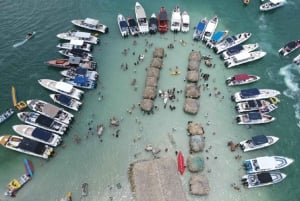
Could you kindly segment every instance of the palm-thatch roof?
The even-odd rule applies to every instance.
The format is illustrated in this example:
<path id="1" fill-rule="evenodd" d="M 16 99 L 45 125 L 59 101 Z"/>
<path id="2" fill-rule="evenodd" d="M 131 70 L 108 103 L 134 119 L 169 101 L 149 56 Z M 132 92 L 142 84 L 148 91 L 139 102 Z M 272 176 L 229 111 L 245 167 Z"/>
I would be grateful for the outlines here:
<path id="1" fill-rule="evenodd" d="M 186 85 L 185 92 L 185 97 L 192 98 L 199 98 L 200 96 L 200 87 L 193 83 L 190 83 Z"/>
<path id="2" fill-rule="evenodd" d="M 206 195 L 208 194 L 210 190 L 209 183 L 207 177 L 203 175 L 193 174 L 193 176 L 191 178 L 189 184 L 190 182 L 189 188 L 190 186 L 190 193 L 194 195 Z"/>
<path id="3" fill-rule="evenodd" d="M 200 61 L 201 59 L 201 53 L 197 51 L 192 51 L 189 56 L 189 60 L 195 60 Z"/>
<path id="4" fill-rule="evenodd" d="M 199 109 L 199 104 L 197 99 L 187 98 L 185 101 L 184 106 L 184 110 L 186 113 L 193 114 L 197 114 Z"/>
<path id="5" fill-rule="evenodd" d="M 190 60 L 188 63 L 188 70 L 190 70 L 199 71 L 200 61 L 196 60 Z"/>
<path id="6" fill-rule="evenodd" d="M 160 58 L 153 58 L 151 62 L 150 67 L 154 67 L 160 69 L 161 69 L 163 64 L 163 60 Z"/>
<path id="7" fill-rule="evenodd" d="M 146 86 L 144 89 L 143 98 L 146 99 L 150 99 L 154 100 L 156 98 L 157 94 L 157 89 L 156 87 Z"/>
<path id="8" fill-rule="evenodd" d="M 164 49 L 162 48 L 155 48 L 153 55 L 154 58 L 164 58 Z"/>
<path id="9" fill-rule="evenodd" d="M 140 104 L 140 108 L 144 111 L 148 112 L 152 111 L 154 103 L 154 101 L 150 99 L 143 99 Z"/>
<path id="10" fill-rule="evenodd" d="M 146 77 L 145 86 L 156 87 L 158 86 L 158 82 L 157 77 Z"/>
<path id="11" fill-rule="evenodd" d="M 187 130 L 190 135 L 202 135 L 204 134 L 204 130 L 200 123 L 192 122 L 188 124 L 188 126 Z"/>
<path id="12" fill-rule="evenodd" d="M 200 78 L 199 71 L 187 71 L 187 76 L 186 77 L 187 81 L 191 82 L 195 82 L 195 83 L 199 81 L 199 76 Z"/>

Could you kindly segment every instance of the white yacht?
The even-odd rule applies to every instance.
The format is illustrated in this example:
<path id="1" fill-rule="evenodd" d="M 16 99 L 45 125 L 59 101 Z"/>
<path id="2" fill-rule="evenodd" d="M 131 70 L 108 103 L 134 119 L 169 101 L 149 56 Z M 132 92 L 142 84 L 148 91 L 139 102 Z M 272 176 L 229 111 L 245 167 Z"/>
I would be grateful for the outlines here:
<path id="1" fill-rule="evenodd" d="M 239 144 L 240 147 L 243 152 L 246 152 L 255 150 L 264 148 L 272 145 L 276 143 L 279 139 L 278 137 L 272 136 L 261 135 L 258 135 L 254 136 L 250 139 L 242 141 Z"/>
<path id="2" fill-rule="evenodd" d="M 82 104 L 83 103 L 79 101 L 66 95 L 62 94 L 50 94 L 50 98 L 56 103 L 73 110 L 76 111 L 78 111 Z"/>
<path id="3" fill-rule="evenodd" d="M 248 112 L 250 113 L 246 113 L 237 115 L 236 120 L 238 124 L 243 125 L 263 124 L 268 123 L 275 121 L 276 118 L 270 115 L 259 112 Z"/>
<path id="4" fill-rule="evenodd" d="M 257 81 L 260 80 L 260 77 L 256 75 L 248 74 L 236 74 L 236 75 L 228 77 L 225 82 L 226 82 L 227 86 L 233 86 L 249 84 Z"/>
<path id="5" fill-rule="evenodd" d="M 100 23 L 99 20 L 90 18 L 87 18 L 83 19 L 79 19 L 70 21 L 75 25 L 89 30 L 96 31 L 103 33 L 108 33 L 109 30 L 107 26 L 103 24 Z"/>
<path id="6" fill-rule="evenodd" d="M 244 175 L 241 180 L 243 185 L 248 188 L 250 188 L 266 186 L 278 183 L 284 180 L 287 176 L 286 174 L 280 172 L 274 171 L 270 171 L 272 172 L 266 172 L 250 174 Z"/>
<path id="7" fill-rule="evenodd" d="M 85 93 L 81 90 L 76 88 L 72 85 L 64 82 L 51 80 L 52 79 L 39 79 L 38 81 L 40 85 L 48 89 L 49 90 L 62 94 L 67 95 L 65 96 L 69 96 L 72 98 L 76 98 L 74 99 L 80 100 L 82 96 Z"/>
<path id="8" fill-rule="evenodd" d="M 235 55 L 226 60 L 225 61 L 225 65 L 227 68 L 231 68 L 239 65 L 247 63 L 263 58 L 267 53 L 263 51 L 257 50 L 259 51 L 247 52 L 243 52 Z"/>
<path id="9" fill-rule="evenodd" d="M 142 5 L 138 2 L 136 2 L 135 7 L 135 12 L 137 23 L 139 28 L 139 32 L 143 34 L 145 34 L 149 32 L 149 27 L 148 20 L 146 16 L 146 13 Z"/>
<path id="10" fill-rule="evenodd" d="M 66 70 L 61 71 L 60 74 L 65 77 L 73 78 L 73 80 L 76 76 L 80 76 L 88 78 L 87 79 L 95 81 L 98 80 L 99 75 L 97 71 L 91 70 L 85 69 L 87 68 L 77 67 L 72 67 Z"/>
<path id="11" fill-rule="evenodd" d="M 239 92 L 237 92 L 232 96 L 232 100 L 233 100 L 236 102 L 247 101 L 252 100 L 263 99 L 267 99 L 273 97 L 277 97 L 275 96 L 280 95 L 280 92 L 276 90 L 270 89 L 265 89 L 252 88 L 248 89 L 244 89 Z"/>
<path id="12" fill-rule="evenodd" d="M 181 31 L 183 32 L 187 32 L 189 31 L 190 23 L 190 17 L 187 11 L 183 11 L 181 15 L 182 21 Z"/>
<path id="13" fill-rule="evenodd" d="M 122 37 L 128 37 L 130 33 L 129 31 L 129 27 L 127 22 L 125 18 L 122 14 L 118 14 L 117 19 L 119 29 Z"/>
<path id="14" fill-rule="evenodd" d="M 87 43 L 94 44 L 98 44 L 100 41 L 101 40 L 97 37 L 88 32 L 83 32 L 75 30 L 73 30 L 63 33 L 56 34 L 59 39 L 68 40 L 82 40 Z"/>
<path id="15" fill-rule="evenodd" d="M 268 113 L 272 111 L 273 111 L 279 107 L 276 104 L 272 103 L 269 101 L 265 99 L 260 99 L 258 100 L 251 100 L 239 102 L 237 103 L 235 109 L 236 107 L 237 112 L 241 113 L 246 112 L 256 111 L 260 111 L 263 113 Z"/>
<path id="16" fill-rule="evenodd" d="M 171 18 L 171 23 L 170 30 L 174 32 L 180 32 L 181 28 L 181 24 L 182 22 L 180 8 L 179 6 L 176 6 L 173 10 Z"/>
<path id="17" fill-rule="evenodd" d="M 253 43 L 255 44 L 248 44 L 242 45 L 240 44 L 227 49 L 226 51 L 225 51 L 220 54 L 221 59 L 226 60 L 235 55 L 243 52 L 251 52 L 259 48 L 259 44 L 257 43 Z"/>
<path id="18" fill-rule="evenodd" d="M 269 1 L 260 5 L 260 11 L 267 11 L 275 9 L 280 7 L 284 5 L 285 4 L 285 0 L 269 0 Z"/>
<path id="19" fill-rule="evenodd" d="M 77 40 L 71 40 L 70 42 L 64 43 L 60 43 L 56 46 L 59 47 L 57 48 L 70 50 L 74 49 L 78 49 L 88 52 L 92 51 L 92 45 L 88 43 L 84 42 L 84 40 L 79 40 L 75 39 Z"/>
<path id="20" fill-rule="evenodd" d="M 209 20 L 205 29 L 204 32 L 202 39 L 205 42 L 210 41 L 210 40 L 212 37 L 217 27 L 218 23 L 218 18 L 219 17 L 215 16 L 213 18 Z"/>

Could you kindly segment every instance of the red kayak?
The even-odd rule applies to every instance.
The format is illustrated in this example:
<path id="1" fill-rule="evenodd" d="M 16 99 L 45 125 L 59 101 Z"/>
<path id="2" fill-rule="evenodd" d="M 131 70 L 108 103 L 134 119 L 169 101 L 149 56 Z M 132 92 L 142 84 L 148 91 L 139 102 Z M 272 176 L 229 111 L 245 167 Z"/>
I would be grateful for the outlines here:
<path id="1" fill-rule="evenodd" d="M 184 157 L 182 153 L 183 152 L 179 152 L 177 156 L 178 170 L 182 176 L 185 170 L 185 164 Z"/>

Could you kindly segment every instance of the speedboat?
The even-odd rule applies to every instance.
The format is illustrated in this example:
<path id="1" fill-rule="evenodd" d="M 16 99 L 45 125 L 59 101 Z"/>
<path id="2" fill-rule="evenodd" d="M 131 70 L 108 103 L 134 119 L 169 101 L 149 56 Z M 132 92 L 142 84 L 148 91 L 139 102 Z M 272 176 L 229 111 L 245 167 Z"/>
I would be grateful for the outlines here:
<path id="1" fill-rule="evenodd" d="M 157 33 L 158 29 L 158 20 L 155 14 L 156 13 L 153 13 L 150 18 L 149 21 L 149 32 L 150 34 L 154 34 Z"/>
<path id="2" fill-rule="evenodd" d="M 13 179 L 12 182 L 11 180 L 7 186 L 7 190 L 5 191 L 4 195 L 12 197 L 15 197 L 17 192 L 29 181 L 31 180 L 31 177 L 29 175 L 25 174 L 21 175 L 18 179 Z"/>
<path id="3" fill-rule="evenodd" d="M 93 56 L 92 54 L 82 50 L 78 49 L 66 50 L 67 49 L 62 49 L 57 52 L 66 57 L 80 57 L 80 60 L 83 61 L 91 61 L 93 60 Z"/>
<path id="4" fill-rule="evenodd" d="M 244 112 L 259 111 L 263 113 L 269 113 L 272 111 L 273 111 L 279 107 L 275 104 L 270 102 L 271 101 L 265 100 L 259 99 L 261 100 L 250 100 L 237 103 L 235 109 L 236 107 L 237 112 L 242 113 Z"/>
<path id="5" fill-rule="evenodd" d="M 34 99 L 30 100 L 27 100 L 27 104 L 30 109 L 41 114 L 54 119 L 61 122 L 65 124 L 70 124 L 72 121 L 74 117 L 74 115 L 69 112 L 68 112 L 62 108 L 57 107 L 57 106 L 42 100 Z"/>
<path id="6" fill-rule="evenodd" d="M 243 125 L 258 124 L 262 124 L 269 123 L 275 120 L 276 118 L 270 115 L 259 112 L 248 112 L 250 113 L 246 113 L 238 115 L 237 114 L 236 120 L 238 124 Z"/>
<path id="7" fill-rule="evenodd" d="M 285 3 L 285 1 L 283 0 L 269 0 L 269 1 L 260 5 L 260 11 L 267 11 L 272 10 L 279 7 L 283 6 Z"/>
<path id="8" fill-rule="evenodd" d="M 254 136 L 250 139 L 242 141 L 239 144 L 240 148 L 245 152 L 251 151 L 264 148 L 272 145 L 276 143 L 279 139 L 278 137 L 272 136 L 260 135 L 256 135 L 258 136 Z"/>
<path id="9" fill-rule="evenodd" d="M 218 23 L 218 18 L 219 17 L 215 16 L 213 18 L 209 20 L 206 27 L 205 28 L 204 33 L 202 39 L 205 42 L 209 41 L 212 37 L 217 27 Z"/>
<path id="10" fill-rule="evenodd" d="M 12 116 L 14 114 L 14 110 L 12 108 L 8 108 L 10 109 L 7 109 L 4 113 L 0 115 L 0 123 L 4 122 L 6 120 Z"/>
<path id="11" fill-rule="evenodd" d="M 288 166 L 294 162 L 294 160 L 290 158 L 281 156 L 262 156 L 264 157 L 259 157 L 251 159 L 248 159 L 243 161 L 243 165 L 245 169 L 248 174 L 255 173 L 271 171 L 282 169 Z"/>
<path id="12" fill-rule="evenodd" d="M 20 136 L 12 135 L 5 135 L 0 137 L 0 144 L 9 149 L 23 153 L 34 156 L 42 158 L 47 159 L 54 154 L 54 149 L 51 147 L 42 143 L 26 138 Z"/>
<path id="13" fill-rule="evenodd" d="M 239 92 L 237 92 L 232 96 L 232 100 L 236 102 L 246 101 L 253 100 L 262 99 L 266 99 L 280 95 L 280 92 L 276 90 L 270 89 L 265 89 L 252 88 L 248 89 L 244 89 Z"/>
<path id="14" fill-rule="evenodd" d="M 80 76 L 75 76 L 74 78 L 66 77 L 63 78 L 59 81 L 67 83 L 79 88 L 86 89 L 95 89 L 97 85 L 96 81 L 92 80 L 90 80 L 86 77 Z"/>
<path id="15" fill-rule="evenodd" d="M 71 67 L 70 69 L 64 70 L 60 72 L 60 74 L 66 77 L 73 78 L 73 80 L 76 76 L 80 76 L 88 78 L 89 80 L 93 80 L 96 81 L 98 79 L 99 75 L 97 71 L 88 70 L 88 69 L 80 67 Z"/>
<path id="16" fill-rule="evenodd" d="M 267 53 L 263 51 L 258 50 L 258 51 L 247 52 L 243 52 L 235 55 L 226 60 L 225 61 L 224 63 L 227 68 L 231 68 L 239 65 L 247 63 L 263 58 Z"/>
<path id="17" fill-rule="evenodd" d="M 280 48 L 278 51 L 280 55 L 285 56 L 289 55 L 291 53 L 300 47 L 300 40 L 296 40 L 292 41 L 284 45 L 284 47 Z"/>
<path id="18" fill-rule="evenodd" d="M 70 21 L 75 25 L 89 30 L 96 31 L 103 33 L 108 33 L 109 30 L 107 26 L 103 24 L 99 23 L 99 20 L 90 18 L 87 18 L 83 19 L 79 19 Z"/>
<path id="19" fill-rule="evenodd" d="M 164 33 L 168 31 L 168 17 L 165 7 L 161 7 L 158 15 L 158 30 L 160 33 Z"/>
<path id="20" fill-rule="evenodd" d="M 120 32 L 122 37 L 128 37 L 130 33 L 129 31 L 129 27 L 127 22 L 125 18 L 122 14 L 118 14 L 117 19 L 118 24 Z"/>
<path id="21" fill-rule="evenodd" d="M 300 63 L 300 54 L 293 59 L 293 63 L 297 64 L 298 66 Z"/>
<path id="22" fill-rule="evenodd" d="M 179 32 L 181 29 L 181 25 L 182 21 L 181 16 L 180 8 L 179 6 L 175 6 L 175 8 L 173 10 L 171 18 L 171 23 L 170 30 L 174 32 Z"/>
<path id="23" fill-rule="evenodd" d="M 73 56 L 66 59 L 58 59 L 52 60 L 45 62 L 50 66 L 64 69 L 77 68 L 83 68 L 89 70 L 95 70 L 97 66 L 97 63 L 93 61 L 83 61 L 82 62 L 81 57 L 73 57 Z"/>
<path id="24" fill-rule="evenodd" d="M 241 181 L 244 186 L 248 188 L 260 187 L 274 184 L 278 183 L 282 181 L 286 178 L 287 175 L 283 173 L 274 171 L 270 172 L 266 172 L 253 174 L 248 174 L 243 176 Z"/>
<path id="25" fill-rule="evenodd" d="M 83 103 L 79 101 L 66 95 L 62 94 L 50 94 L 50 98 L 56 103 L 73 110 L 76 111 L 78 111 L 80 107 L 82 104 Z"/>
<path id="26" fill-rule="evenodd" d="M 100 41 L 101 40 L 97 37 L 88 32 L 83 32 L 75 30 L 70 30 L 70 31 L 63 33 L 56 34 L 58 35 L 56 36 L 60 39 L 72 41 L 70 40 L 82 40 L 87 43 L 94 44 L 98 44 Z"/>
<path id="27" fill-rule="evenodd" d="M 133 36 L 138 36 L 139 34 L 139 28 L 137 23 L 135 19 L 130 17 L 128 17 L 127 20 L 129 28 L 130 34 Z"/>
<path id="28" fill-rule="evenodd" d="M 44 87 L 49 90 L 62 94 L 67 95 L 65 96 L 69 96 L 72 98 L 76 98 L 74 99 L 80 100 L 82 96 L 85 93 L 81 90 L 76 88 L 72 85 L 64 82 L 52 80 L 50 79 L 39 79 L 38 81 L 40 85 Z"/>
<path id="29" fill-rule="evenodd" d="M 58 146 L 62 141 L 62 140 L 61 136 L 43 129 L 33 126 L 29 125 L 21 124 L 19 125 L 15 125 L 13 126 L 13 130 L 20 135 L 26 138 L 46 144 L 54 147 Z"/>
<path id="30" fill-rule="evenodd" d="M 149 26 L 145 11 L 141 4 L 138 2 L 136 2 L 135 7 L 135 12 L 137 23 L 139 28 L 139 32 L 142 34 L 148 33 L 149 31 Z"/>
<path id="31" fill-rule="evenodd" d="M 240 44 L 244 42 L 250 38 L 252 34 L 250 33 L 249 33 L 246 32 L 235 35 L 233 35 L 231 36 L 226 38 L 225 40 L 218 44 L 213 48 L 214 52 L 218 54 L 226 50 L 227 49 Z"/>
<path id="32" fill-rule="evenodd" d="M 190 17 L 187 11 L 183 11 L 181 15 L 182 20 L 181 25 L 182 23 L 181 30 L 183 32 L 187 32 L 189 31 L 190 21 Z"/>
<path id="33" fill-rule="evenodd" d="M 30 125 L 38 127 L 46 130 L 52 132 L 62 135 L 67 131 L 68 127 L 68 125 L 56 120 L 41 114 L 34 112 L 21 112 L 17 114 L 18 117 L 21 121 Z"/>
<path id="34" fill-rule="evenodd" d="M 258 81 L 260 78 L 260 77 L 256 75 L 246 74 L 237 74 L 233 76 L 227 78 L 226 81 L 227 86 L 232 86 L 248 84 Z"/>
<path id="35" fill-rule="evenodd" d="M 193 36 L 193 40 L 196 40 L 197 41 L 202 39 L 205 29 L 205 28 L 207 24 L 207 19 L 206 17 L 202 19 L 201 19 L 198 24 L 194 31 Z"/>
<path id="36" fill-rule="evenodd" d="M 25 38 L 26 40 L 30 40 L 36 33 L 35 31 L 31 32 L 30 32 L 26 34 Z"/>
<path id="37" fill-rule="evenodd" d="M 92 45 L 83 41 L 84 40 L 80 40 L 76 39 L 77 40 L 71 40 L 70 42 L 64 43 L 60 43 L 56 46 L 59 47 L 57 48 L 70 50 L 75 49 L 79 49 L 84 51 L 89 52 L 92 50 Z"/>
<path id="38" fill-rule="evenodd" d="M 227 36 L 229 31 L 227 30 L 223 31 L 219 31 L 213 34 L 210 40 L 207 41 L 206 46 L 210 48 L 212 48 L 217 44 L 224 40 L 226 36 Z"/>
<path id="39" fill-rule="evenodd" d="M 240 44 L 227 49 L 227 50 L 221 53 L 220 55 L 221 59 L 226 60 L 233 56 L 242 52 L 251 52 L 257 49 L 258 47 L 259 49 L 259 44 L 257 43 L 253 43 L 255 44 L 250 44 L 240 45 Z"/>

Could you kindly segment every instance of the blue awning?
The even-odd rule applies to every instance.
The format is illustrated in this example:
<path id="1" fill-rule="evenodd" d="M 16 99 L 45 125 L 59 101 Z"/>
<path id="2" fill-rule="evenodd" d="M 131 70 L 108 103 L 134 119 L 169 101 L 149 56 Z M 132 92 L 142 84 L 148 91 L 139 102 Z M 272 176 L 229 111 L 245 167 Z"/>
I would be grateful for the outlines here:
<path id="1" fill-rule="evenodd" d="M 240 94 L 242 98 L 243 97 L 249 97 L 257 95 L 261 94 L 260 93 L 259 89 L 255 88 L 250 88 L 252 89 L 247 89 L 241 90 Z"/>
<path id="2" fill-rule="evenodd" d="M 61 94 L 60 94 L 58 98 L 58 101 L 66 105 L 70 105 L 70 103 L 72 99 L 71 97 Z"/>
<path id="3" fill-rule="evenodd" d="M 252 137 L 252 140 L 253 144 L 258 145 L 264 144 L 268 142 L 268 140 L 266 136 L 264 135 L 259 135 Z"/>
<path id="4" fill-rule="evenodd" d="M 249 119 L 252 120 L 257 120 L 262 119 L 261 113 L 257 112 L 249 112 L 248 115 Z"/>
<path id="5" fill-rule="evenodd" d="M 75 83 L 82 85 L 86 85 L 88 81 L 88 78 L 87 77 L 77 76 L 76 76 L 74 80 Z"/>

